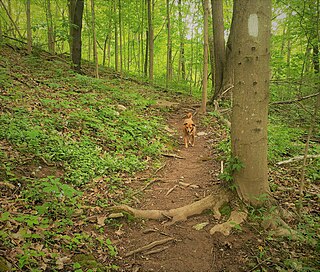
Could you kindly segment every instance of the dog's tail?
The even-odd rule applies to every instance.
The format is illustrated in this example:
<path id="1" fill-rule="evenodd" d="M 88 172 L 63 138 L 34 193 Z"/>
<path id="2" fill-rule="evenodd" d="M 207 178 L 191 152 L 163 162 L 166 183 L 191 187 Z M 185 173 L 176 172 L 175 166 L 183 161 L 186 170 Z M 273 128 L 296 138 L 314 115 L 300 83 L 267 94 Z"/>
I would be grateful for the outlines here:
<path id="1" fill-rule="evenodd" d="M 188 113 L 187 114 L 187 118 L 190 119 L 192 118 L 192 113 L 190 112 Z"/>

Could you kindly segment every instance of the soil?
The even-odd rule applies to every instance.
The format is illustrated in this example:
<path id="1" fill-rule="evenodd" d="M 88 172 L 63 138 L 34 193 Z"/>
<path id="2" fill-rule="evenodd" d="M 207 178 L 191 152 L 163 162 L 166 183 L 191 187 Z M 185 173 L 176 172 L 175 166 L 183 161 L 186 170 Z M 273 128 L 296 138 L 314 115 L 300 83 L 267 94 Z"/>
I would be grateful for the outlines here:
<path id="1" fill-rule="evenodd" d="M 112 241 L 117 247 L 122 259 L 121 263 L 122 271 L 137 271 L 141 272 L 154 271 L 196 272 L 215 271 L 248 271 L 249 256 L 254 243 L 258 247 L 257 235 L 251 232 L 249 227 L 243 226 L 242 231 L 234 230 L 227 238 L 220 234 L 210 235 L 209 231 L 217 222 L 209 210 L 201 215 L 190 218 L 186 221 L 177 223 L 171 225 L 167 224 L 170 220 L 162 222 L 153 220 L 143 220 L 135 219 L 131 222 L 124 221 L 122 226 L 118 233 L 117 241 Z M 164 166 L 153 176 L 154 182 L 144 190 L 136 207 L 142 209 L 169 209 L 183 206 L 207 196 L 221 181 L 217 178 L 220 171 L 220 159 L 216 147 L 225 135 L 224 131 L 216 122 L 209 126 L 201 126 L 200 116 L 196 114 L 193 118 L 197 128 L 197 135 L 194 147 L 185 148 L 183 144 L 182 131 L 182 126 L 185 115 L 189 110 L 188 108 L 176 108 L 170 115 L 168 121 L 169 131 L 173 131 L 179 142 L 179 146 L 173 153 L 183 158 L 167 157 L 164 161 Z M 165 243 L 129 256 L 128 253 L 156 241 L 162 240 L 168 238 L 174 238 Z M 219 220 L 222 222 L 227 218 L 223 217 Z M 142 180 L 148 176 L 139 178 Z"/>

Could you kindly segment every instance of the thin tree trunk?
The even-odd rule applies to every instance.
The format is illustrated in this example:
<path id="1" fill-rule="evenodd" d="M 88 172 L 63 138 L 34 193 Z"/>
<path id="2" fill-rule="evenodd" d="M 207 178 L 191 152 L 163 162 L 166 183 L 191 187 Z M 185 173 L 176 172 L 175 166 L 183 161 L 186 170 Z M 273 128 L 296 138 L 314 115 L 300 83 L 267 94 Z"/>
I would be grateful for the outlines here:
<path id="1" fill-rule="evenodd" d="M 4 9 L 6 13 L 14 28 L 17 32 L 19 36 L 19 37 L 22 41 L 23 37 L 17 25 L 14 21 L 11 15 L 11 8 L 9 7 L 11 7 L 10 3 L 11 3 L 9 0 L 9 6 L 8 10 L 7 8 L 3 2 L 3 0 L 0 0 L 0 2 Z"/>
<path id="2" fill-rule="evenodd" d="M 32 50 L 32 38 L 31 21 L 31 13 L 30 0 L 27 0 L 26 5 L 27 24 L 27 50 L 28 54 L 31 54 Z"/>
<path id="3" fill-rule="evenodd" d="M 118 46 L 118 29 L 117 22 L 115 19 L 114 24 L 115 29 L 114 27 L 115 43 L 115 71 L 119 71 L 119 56 L 118 49 L 119 51 Z M 116 5 L 116 1 L 114 0 L 114 14 L 116 14 L 117 9 Z"/>
<path id="4" fill-rule="evenodd" d="M 122 73 L 123 69 L 123 35 L 122 24 L 121 7 L 121 0 L 119 0 L 118 14 L 119 18 L 119 41 L 120 57 L 120 73 Z"/>
<path id="5" fill-rule="evenodd" d="M 314 73 L 318 81 L 316 81 L 315 88 L 318 93 L 313 115 L 311 121 L 305 148 L 303 163 L 302 167 L 300 181 L 299 196 L 299 200 L 298 211 L 301 215 L 302 205 L 302 200 L 304 195 L 305 181 L 305 174 L 306 170 L 308 153 L 309 149 L 310 141 L 315 126 L 319 123 L 317 119 L 320 106 L 320 86 L 319 77 L 320 73 L 319 68 L 319 27 L 320 29 L 319 23 L 320 13 L 319 4 L 320 0 L 317 0 L 317 11 L 316 30 L 314 34 L 313 45 L 312 43 L 313 53 L 313 58 L 312 60 L 314 68 Z"/>
<path id="6" fill-rule="evenodd" d="M 47 7 L 46 11 L 47 23 L 48 44 L 48 49 L 51 54 L 54 54 L 55 52 L 55 44 L 54 29 L 52 16 L 51 7 L 51 0 L 47 0 Z"/>
<path id="7" fill-rule="evenodd" d="M 166 0 L 167 21 L 167 62 L 166 81 L 166 86 L 167 90 L 170 82 L 171 82 L 172 78 L 172 50 L 171 31 L 170 12 L 170 0 Z"/>
<path id="8" fill-rule="evenodd" d="M 93 53 L 95 65 L 95 77 L 98 78 L 99 78 L 99 71 L 98 60 L 97 43 L 96 33 L 95 24 L 95 5 L 94 0 L 91 0 L 91 11 L 92 25 L 93 43 Z"/>
<path id="9" fill-rule="evenodd" d="M 150 83 L 153 83 L 153 78 L 154 52 L 154 38 L 152 17 L 153 5 L 152 0 L 149 0 L 147 1 L 148 5 L 148 26 L 149 50 L 149 79 Z"/>
<path id="10" fill-rule="evenodd" d="M 184 42 L 184 25 L 182 19 L 182 0 L 179 0 L 178 2 L 179 16 L 179 27 L 180 45 L 179 63 L 178 72 L 179 81 L 181 77 L 184 81 L 185 79 L 185 73 L 186 75 L 185 68 L 185 61 Z"/>
<path id="11" fill-rule="evenodd" d="M 203 68 L 202 87 L 202 102 L 201 107 L 200 109 L 201 113 L 206 113 L 207 94 L 208 68 L 208 25 L 209 9 L 209 5 L 208 0 L 203 0 L 204 18 L 204 31 L 203 38 L 204 36 L 203 55 Z"/>

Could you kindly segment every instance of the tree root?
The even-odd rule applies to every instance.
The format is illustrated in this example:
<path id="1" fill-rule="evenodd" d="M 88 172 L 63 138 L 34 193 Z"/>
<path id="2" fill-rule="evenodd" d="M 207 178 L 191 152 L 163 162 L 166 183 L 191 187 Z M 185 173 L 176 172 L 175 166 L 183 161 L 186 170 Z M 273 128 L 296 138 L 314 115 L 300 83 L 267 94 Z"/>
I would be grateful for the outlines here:
<path id="1" fill-rule="evenodd" d="M 174 240 L 174 238 L 166 238 L 166 239 L 155 241 L 149 244 L 134 250 L 129 252 L 126 255 L 125 253 L 125 257 L 128 257 L 137 253 L 151 249 L 155 247 L 166 243 L 170 241 Z M 146 254 L 152 254 L 157 253 L 165 249 L 155 249 L 157 250 L 150 251 Z"/>
<path id="2" fill-rule="evenodd" d="M 224 190 L 218 191 L 220 192 L 210 194 L 210 195 L 200 200 L 185 206 L 177 208 L 166 210 L 144 210 L 136 209 L 126 205 L 121 205 L 109 208 L 109 210 L 115 211 L 123 211 L 127 212 L 131 214 L 137 218 L 158 220 L 171 218 L 171 220 L 168 225 L 174 224 L 174 223 L 187 220 L 189 217 L 200 214 L 204 211 L 210 209 L 212 210 L 214 218 L 218 220 L 221 218 L 221 213 L 220 215 L 219 209 L 223 204 L 228 202 L 231 198 L 230 193 Z M 232 227 L 241 223 L 246 219 L 247 213 L 243 212 L 233 211 L 228 221 L 222 224 L 217 225 L 211 229 L 210 233 L 212 234 L 218 231 L 226 235 L 230 234 Z"/>
<path id="3" fill-rule="evenodd" d="M 217 225 L 212 228 L 211 227 L 210 234 L 212 235 L 217 232 L 219 232 L 227 236 L 229 235 L 232 229 L 233 228 L 240 225 L 240 224 L 246 220 L 247 216 L 247 212 L 241 211 L 232 211 L 230 216 L 228 220 L 226 222 Z"/>

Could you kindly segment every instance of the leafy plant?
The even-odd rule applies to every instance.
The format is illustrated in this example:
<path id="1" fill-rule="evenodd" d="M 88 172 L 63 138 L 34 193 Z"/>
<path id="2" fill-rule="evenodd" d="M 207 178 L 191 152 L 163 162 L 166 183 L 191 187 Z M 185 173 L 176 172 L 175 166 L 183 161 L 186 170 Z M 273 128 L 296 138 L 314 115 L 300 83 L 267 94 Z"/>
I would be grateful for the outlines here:
<path id="1" fill-rule="evenodd" d="M 219 178 L 226 181 L 233 187 L 235 185 L 232 185 L 233 178 L 233 174 L 237 171 L 241 170 L 244 166 L 242 162 L 236 157 L 229 157 L 226 163 L 224 170 L 224 172 L 219 175 Z"/>

